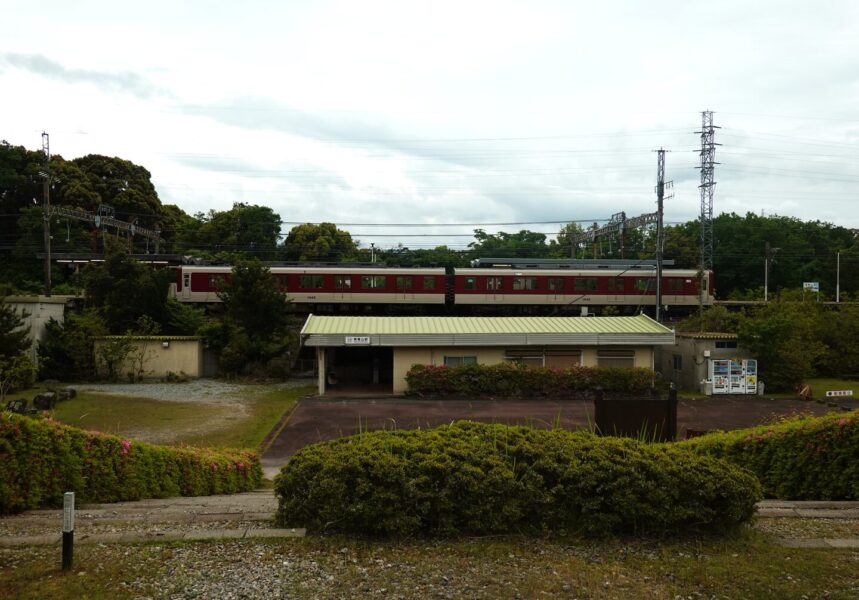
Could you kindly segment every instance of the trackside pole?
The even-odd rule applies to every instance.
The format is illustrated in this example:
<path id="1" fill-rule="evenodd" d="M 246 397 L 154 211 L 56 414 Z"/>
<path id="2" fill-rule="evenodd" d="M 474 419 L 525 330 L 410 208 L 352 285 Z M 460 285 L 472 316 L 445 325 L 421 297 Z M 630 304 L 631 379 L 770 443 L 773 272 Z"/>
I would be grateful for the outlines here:
<path id="1" fill-rule="evenodd" d="M 73 560 L 74 532 L 74 492 L 65 492 L 63 500 L 63 524 L 62 547 L 62 570 L 65 571 L 71 569 Z"/>

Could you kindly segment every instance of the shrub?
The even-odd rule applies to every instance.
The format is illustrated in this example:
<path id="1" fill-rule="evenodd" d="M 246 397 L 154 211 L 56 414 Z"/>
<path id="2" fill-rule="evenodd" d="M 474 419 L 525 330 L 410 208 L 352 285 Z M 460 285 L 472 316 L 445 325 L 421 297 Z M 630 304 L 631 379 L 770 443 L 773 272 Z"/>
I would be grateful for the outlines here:
<path id="1" fill-rule="evenodd" d="M 654 375 L 652 370 L 643 368 L 616 368 L 574 367 L 562 370 L 549 368 L 529 367 L 512 363 L 502 363 L 494 365 L 470 364 L 455 367 L 424 365 L 413 365 L 406 376 L 410 394 L 439 396 L 454 395 L 483 396 L 544 396 L 575 395 L 587 393 L 598 387 L 608 392 L 646 393 L 653 384 Z"/>
<path id="2" fill-rule="evenodd" d="M 274 486 L 280 503 L 275 520 L 284 527 L 303 526 L 314 532 L 337 532 L 373 536 L 564 532 L 597 535 L 626 532 L 652 534 L 728 529 L 751 518 L 761 487 L 752 475 L 726 462 L 662 445 L 648 445 L 631 439 L 605 438 L 581 431 L 549 430 L 462 421 L 429 430 L 379 431 L 316 444 L 301 449 L 282 470 Z"/>
<path id="3" fill-rule="evenodd" d="M 805 500 L 859 500 L 859 410 L 848 413 L 837 413 L 815 418 L 800 418 L 776 424 L 729 432 L 709 434 L 678 444 L 697 453 L 723 458 L 755 473 L 763 485 L 764 494 L 771 498 Z"/>
<path id="4" fill-rule="evenodd" d="M 258 456 L 254 452 L 239 450 L 216 450 L 156 446 L 115 436 L 80 430 L 48 419 L 32 418 L 0 412 L 0 515 L 36 508 L 61 506 L 63 492 L 74 491 L 79 502 L 111 502 L 180 495 L 193 496 L 242 492 L 257 488 L 262 477 Z"/>

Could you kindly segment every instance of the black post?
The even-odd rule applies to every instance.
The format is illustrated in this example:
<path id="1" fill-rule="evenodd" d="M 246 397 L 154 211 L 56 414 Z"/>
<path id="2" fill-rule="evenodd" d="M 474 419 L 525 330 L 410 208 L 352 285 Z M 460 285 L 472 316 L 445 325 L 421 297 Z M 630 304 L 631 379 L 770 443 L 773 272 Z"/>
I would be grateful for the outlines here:
<path id="1" fill-rule="evenodd" d="M 62 570 L 65 571 L 71 569 L 73 560 L 74 532 L 74 492 L 65 492 L 64 497 L 63 533 L 62 540 Z"/>
<path id="2" fill-rule="evenodd" d="M 677 441 L 677 404 L 678 406 L 677 390 L 672 383 L 668 392 L 667 413 L 667 424 L 666 422 L 667 433 L 666 437 L 668 441 Z"/>

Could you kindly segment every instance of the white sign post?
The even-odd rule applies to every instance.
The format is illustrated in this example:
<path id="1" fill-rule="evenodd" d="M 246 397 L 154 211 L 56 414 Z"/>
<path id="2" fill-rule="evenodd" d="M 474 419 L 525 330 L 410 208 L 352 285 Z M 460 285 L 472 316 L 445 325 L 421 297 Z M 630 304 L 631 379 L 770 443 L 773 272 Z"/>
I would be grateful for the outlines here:
<path id="1" fill-rule="evenodd" d="M 72 567 L 74 538 L 74 492 L 65 492 L 63 499 L 63 525 L 62 548 L 62 570 L 68 570 Z"/>
<path id="2" fill-rule="evenodd" d="M 806 290 L 811 290 L 817 294 L 817 299 L 819 302 L 819 282 L 803 282 L 803 298 Z"/>

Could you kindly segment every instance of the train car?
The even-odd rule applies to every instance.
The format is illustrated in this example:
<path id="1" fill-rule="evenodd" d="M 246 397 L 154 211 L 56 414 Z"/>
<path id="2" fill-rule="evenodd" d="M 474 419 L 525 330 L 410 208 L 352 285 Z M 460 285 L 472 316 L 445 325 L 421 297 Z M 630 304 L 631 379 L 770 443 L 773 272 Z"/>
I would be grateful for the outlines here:
<path id="1" fill-rule="evenodd" d="M 656 285 L 655 270 L 620 268 L 599 269 L 505 268 L 492 267 L 456 269 L 453 283 L 455 300 L 458 306 L 624 306 L 631 307 L 655 305 Z M 662 305 L 672 307 L 690 307 L 699 305 L 698 271 L 686 269 L 664 269 L 662 275 Z M 704 304 L 708 306 L 713 303 L 712 272 L 706 272 Z"/>
<path id="2" fill-rule="evenodd" d="M 269 271 L 277 278 L 280 289 L 285 292 L 288 300 L 300 304 L 332 304 L 445 305 L 446 277 L 444 268 L 392 268 L 373 266 L 357 266 L 344 264 L 335 266 L 272 266 Z M 177 282 L 171 286 L 171 295 L 181 302 L 202 303 L 220 302 L 217 292 L 221 281 L 230 279 L 232 270 L 231 266 L 180 266 L 177 270 Z"/>

